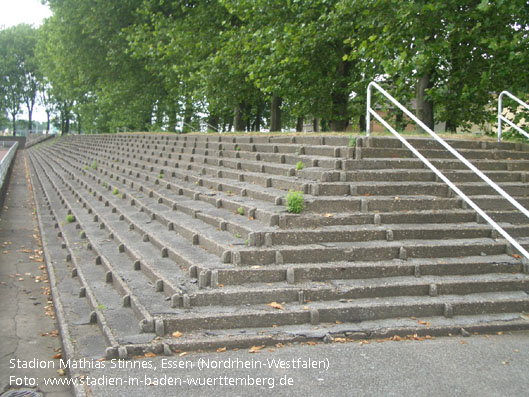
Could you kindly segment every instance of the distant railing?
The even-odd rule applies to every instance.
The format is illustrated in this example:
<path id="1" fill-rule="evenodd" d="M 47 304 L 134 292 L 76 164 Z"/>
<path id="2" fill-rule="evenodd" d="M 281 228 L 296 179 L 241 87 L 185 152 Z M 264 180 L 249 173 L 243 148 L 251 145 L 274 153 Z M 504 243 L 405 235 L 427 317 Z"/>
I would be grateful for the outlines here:
<path id="1" fill-rule="evenodd" d="M 526 137 L 529 138 L 529 133 L 524 130 L 503 116 L 503 103 L 502 105 L 503 96 L 506 95 L 515 101 L 520 105 L 525 108 L 529 110 L 529 105 L 518 98 L 509 92 L 507 91 L 502 91 L 498 98 L 498 142 L 502 141 L 501 140 L 502 134 L 502 121 L 507 123 L 507 124 Z"/>
<path id="2" fill-rule="evenodd" d="M 394 135 L 416 156 L 486 221 L 529 261 L 529 253 L 521 245 L 490 217 L 475 203 L 454 184 L 438 169 L 418 151 L 379 115 L 375 110 L 371 108 L 371 89 L 374 88 L 384 95 L 387 99 L 400 109 L 453 155 L 467 166 L 471 170 L 527 217 L 529 218 L 529 211 L 520 204 L 500 187 L 484 174 L 421 121 L 375 82 L 371 82 L 368 86 L 367 93 L 366 130 L 366 136 L 370 135 L 371 114 Z"/>

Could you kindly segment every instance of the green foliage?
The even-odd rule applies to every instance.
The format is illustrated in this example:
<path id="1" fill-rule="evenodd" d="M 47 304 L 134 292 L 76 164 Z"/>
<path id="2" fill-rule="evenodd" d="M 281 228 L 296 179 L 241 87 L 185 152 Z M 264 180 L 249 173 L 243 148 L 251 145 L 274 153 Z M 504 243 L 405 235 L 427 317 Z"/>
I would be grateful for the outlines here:
<path id="1" fill-rule="evenodd" d="M 66 217 L 66 221 L 67 223 L 71 223 L 75 222 L 75 217 L 73 215 L 69 214 Z"/>
<path id="2" fill-rule="evenodd" d="M 242 207 L 238 207 L 237 212 L 239 215 L 244 215 L 244 208 Z"/>
<path id="3" fill-rule="evenodd" d="M 302 193 L 303 192 L 290 190 L 287 194 L 286 197 L 286 208 L 288 212 L 298 214 L 302 212 L 305 208 L 304 198 Z"/>
<path id="4" fill-rule="evenodd" d="M 35 55 L 38 31 L 28 24 L 20 24 L 0 31 L 0 77 L 0 119 L 0 123 L 6 114 L 12 118 L 11 128 L 15 133 L 17 125 L 16 118 L 24 106 L 28 116 L 28 128 L 33 131 L 33 110 L 36 103 L 39 83 L 43 79 Z"/>
<path id="5" fill-rule="evenodd" d="M 98 166 L 97 160 L 93 160 L 92 165 L 91 163 L 91 167 L 93 170 L 97 170 Z"/>
<path id="6" fill-rule="evenodd" d="M 158 176 L 159 179 L 163 179 L 163 175 L 164 176 L 161 172 Z"/>
<path id="7" fill-rule="evenodd" d="M 116 188 L 114 188 L 112 192 L 113 195 L 118 195 L 119 193 L 118 189 Z"/>
<path id="8" fill-rule="evenodd" d="M 103 187 L 107 188 L 108 186 L 107 182 L 103 181 L 102 186 L 103 184 Z"/>
<path id="9" fill-rule="evenodd" d="M 75 122 L 79 131 L 156 130 L 176 131 L 177 122 L 185 122 L 184 131 L 197 128 L 206 113 L 208 125 L 244 131 L 270 127 L 273 101 L 275 115 L 281 116 L 283 128 L 295 125 L 298 118 L 317 118 L 323 130 L 344 131 L 351 119 L 362 126 L 365 110 L 365 93 L 368 82 L 376 78 L 401 102 L 408 103 L 417 96 L 418 112 L 424 120 L 429 109 L 437 121 L 445 121 L 449 130 L 487 121 L 494 112 L 492 93 L 506 89 L 518 95 L 529 92 L 529 75 L 526 71 L 529 59 L 529 3 L 525 0 L 503 2 L 458 0 L 435 1 L 323 0 L 292 1 L 276 0 L 200 0 L 188 2 L 149 0 L 104 1 L 94 0 L 48 0 L 53 14 L 39 30 L 24 26 L 0 30 L 0 76 L 10 76 L 0 81 L 0 120 L 8 111 L 11 118 L 20 113 L 22 103 L 29 109 L 35 101 L 37 91 L 45 108 L 66 133 Z M 408 123 L 398 111 L 389 109 L 399 130 Z"/>
<path id="10" fill-rule="evenodd" d="M 241 235 L 238 233 L 237 232 L 234 236 L 237 238 L 241 238 Z"/>
<path id="11" fill-rule="evenodd" d="M 357 139 L 356 137 L 351 136 L 349 140 L 348 145 L 349 147 L 354 148 L 356 147 L 356 143 Z"/>
<path id="12" fill-rule="evenodd" d="M 305 168 L 305 163 L 301 161 L 298 161 L 296 164 L 296 170 L 301 170 Z"/>

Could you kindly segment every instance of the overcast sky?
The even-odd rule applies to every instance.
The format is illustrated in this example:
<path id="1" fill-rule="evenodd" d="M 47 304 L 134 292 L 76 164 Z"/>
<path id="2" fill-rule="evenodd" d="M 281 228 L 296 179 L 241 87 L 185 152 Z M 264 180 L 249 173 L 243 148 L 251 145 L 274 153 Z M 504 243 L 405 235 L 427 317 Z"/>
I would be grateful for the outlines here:
<path id="1" fill-rule="evenodd" d="M 50 16 L 51 12 L 47 6 L 41 4 L 41 0 L 0 0 L 0 28 L 13 26 L 22 23 L 32 24 L 38 26 L 42 23 L 43 19 Z"/>

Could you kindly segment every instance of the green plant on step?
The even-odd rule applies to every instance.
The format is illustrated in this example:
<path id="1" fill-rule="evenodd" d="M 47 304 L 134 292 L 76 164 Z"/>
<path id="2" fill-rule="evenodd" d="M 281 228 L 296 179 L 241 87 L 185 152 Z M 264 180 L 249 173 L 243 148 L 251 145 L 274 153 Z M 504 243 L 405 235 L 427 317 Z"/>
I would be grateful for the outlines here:
<path id="1" fill-rule="evenodd" d="M 107 188 L 107 186 L 108 186 L 106 182 L 104 182 L 102 183 L 103 187 Z"/>
<path id="2" fill-rule="evenodd" d="M 237 232 L 234 236 L 237 238 L 241 238 L 241 235 L 238 233 Z"/>
<path id="3" fill-rule="evenodd" d="M 161 172 L 158 176 L 159 179 L 163 179 L 163 175 Z"/>
<path id="4" fill-rule="evenodd" d="M 93 170 L 97 170 L 98 167 L 97 160 L 93 160 L 92 165 L 91 163 L 91 167 Z"/>
<path id="5" fill-rule="evenodd" d="M 352 136 L 351 135 L 348 146 L 355 149 L 356 145 L 357 138 Z"/>
<path id="6" fill-rule="evenodd" d="M 112 192 L 113 195 L 118 195 L 119 192 L 117 188 L 114 188 Z"/>
<path id="7" fill-rule="evenodd" d="M 239 207 L 237 210 L 237 213 L 240 215 L 244 215 L 244 209 L 243 207 Z"/>
<path id="8" fill-rule="evenodd" d="M 89 169 L 89 166 L 87 165 L 82 169 L 87 170 Z"/>
<path id="9" fill-rule="evenodd" d="M 66 216 L 66 222 L 71 223 L 75 222 L 75 217 L 72 215 L 70 214 Z"/>
<path id="10" fill-rule="evenodd" d="M 303 193 L 299 191 L 290 190 L 286 196 L 286 206 L 287 212 L 297 214 L 301 213 L 305 208 Z"/>
<path id="11" fill-rule="evenodd" d="M 301 170 L 305 168 L 305 163 L 301 161 L 298 161 L 296 164 L 296 170 Z"/>

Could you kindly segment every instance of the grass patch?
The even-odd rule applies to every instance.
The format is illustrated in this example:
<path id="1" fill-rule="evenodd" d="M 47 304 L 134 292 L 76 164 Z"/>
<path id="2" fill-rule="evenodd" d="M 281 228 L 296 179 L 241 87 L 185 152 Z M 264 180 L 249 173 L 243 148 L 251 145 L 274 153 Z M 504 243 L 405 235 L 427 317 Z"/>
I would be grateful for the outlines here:
<path id="1" fill-rule="evenodd" d="M 93 170 L 97 170 L 98 166 L 97 160 L 93 160 L 92 165 L 91 163 L 91 167 Z"/>
<path id="2" fill-rule="evenodd" d="M 114 188 L 112 192 L 113 195 L 118 195 L 119 192 L 117 188 Z"/>
<path id="3" fill-rule="evenodd" d="M 296 170 L 301 170 L 305 168 L 305 163 L 301 161 L 298 161 L 296 164 Z"/>
<path id="4" fill-rule="evenodd" d="M 305 208 L 304 198 L 302 192 L 290 190 L 286 196 L 286 206 L 287 212 L 297 214 L 301 213 Z"/>
<path id="5" fill-rule="evenodd" d="M 243 207 L 239 207 L 237 210 L 237 213 L 240 215 L 244 215 L 244 209 Z"/>
<path id="6" fill-rule="evenodd" d="M 75 222 L 75 217 L 72 215 L 70 214 L 66 216 L 66 221 L 67 223 L 71 223 Z"/>

